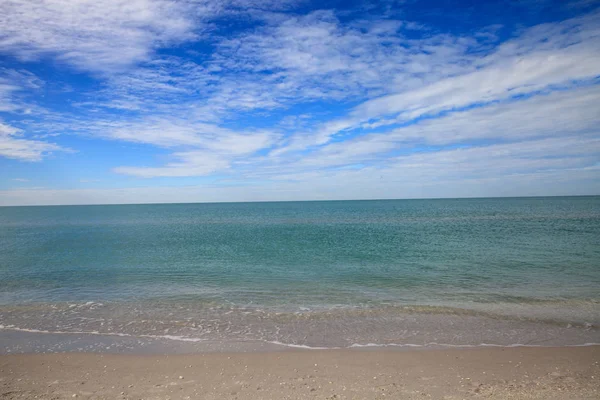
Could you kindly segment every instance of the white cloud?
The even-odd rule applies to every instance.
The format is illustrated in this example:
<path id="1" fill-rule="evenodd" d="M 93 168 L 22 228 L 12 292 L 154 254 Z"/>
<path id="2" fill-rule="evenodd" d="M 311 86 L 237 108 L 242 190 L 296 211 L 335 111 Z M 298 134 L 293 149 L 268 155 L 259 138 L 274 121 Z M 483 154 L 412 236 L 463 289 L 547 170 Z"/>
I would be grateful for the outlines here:
<path id="1" fill-rule="evenodd" d="M 22 114 L 29 114 L 35 109 L 39 109 L 38 107 L 24 100 L 25 94 L 34 92 L 45 84 L 33 74 L 24 70 L 17 70 L 4 68 L 0 68 L 0 112 L 6 112 Z"/>
<path id="2" fill-rule="evenodd" d="M 19 87 L 10 82 L 5 79 L 0 79 L 0 111 L 4 112 L 15 111 L 19 108 L 15 103 L 12 97 L 12 93 L 20 89 Z"/>
<path id="3" fill-rule="evenodd" d="M 456 74 L 469 68 L 476 58 L 467 56 L 466 51 L 479 43 L 476 39 L 438 35 L 419 40 L 408 39 L 404 34 L 414 25 L 399 20 L 358 21 L 351 24 L 342 24 L 333 11 L 317 11 L 304 16 L 285 16 L 269 14 L 265 27 L 251 33 L 221 41 L 214 59 L 224 72 L 233 72 L 233 76 L 215 93 L 213 101 L 221 103 L 233 101 L 240 97 L 248 99 L 238 108 L 251 107 L 257 108 L 279 106 L 297 102 L 324 99 L 342 100 L 387 93 L 391 90 L 407 89 L 433 81 L 440 77 Z"/>
<path id="4" fill-rule="evenodd" d="M 163 0 L 44 0 L 37 1 L 19 0 L 9 0 L 0 3 L 0 24 L 2 31 L 0 38 L 0 48 L 2 52 L 14 54 L 23 60 L 31 60 L 46 55 L 50 55 L 79 69 L 97 72 L 120 71 L 136 63 L 148 60 L 153 50 L 159 47 L 193 38 L 195 26 L 190 17 L 194 13 L 202 13 L 206 7 L 201 1 L 192 6 L 186 2 Z"/>
<path id="5" fill-rule="evenodd" d="M 310 146 L 326 143 L 333 136 L 346 130 L 367 126 L 376 127 L 386 124 L 403 123 L 425 116 L 434 116 L 440 113 L 506 99 L 523 94 L 534 94 L 541 90 L 552 90 L 562 85 L 568 87 L 577 82 L 594 79 L 600 75 L 600 32 L 597 28 L 600 18 L 600 13 L 595 13 L 590 16 L 569 20 L 562 23 L 531 28 L 521 36 L 500 46 L 496 51 L 476 61 L 478 68 L 462 74 L 443 77 L 437 81 L 418 88 L 384 96 L 364 102 L 355 108 L 344 118 L 327 122 L 312 135 L 299 134 L 284 151 L 297 150 Z"/>
<path id="6" fill-rule="evenodd" d="M 113 170 L 117 173 L 141 177 L 143 178 L 162 177 L 203 176 L 229 168 L 229 160 L 219 155 L 206 151 L 188 151 L 174 153 L 173 156 L 179 160 L 160 167 L 118 167 Z"/>
<path id="7" fill-rule="evenodd" d="M 149 61 L 138 67 L 112 76 L 104 82 L 103 90 L 91 93 L 89 101 L 76 104 L 77 106 L 95 109 L 103 108 L 155 114 L 160 113 L 171 114 L 175 111 L 181 113 L 182 109 L 191 111 L 198 108 L 197 104 L 208 97 L 216 89 L 212 88 L 220 81 L 214 69 L 209 66 L 204 66 L 183 58 L 171 56 L 167 57 L 162 56 Z"/>
<path id="8" fill-rule="evenodd" d="M 500 61 L 470 74 L 449 78 L 423 88 L 406 93 L 388 96 L 367 102 L 356 108 L 352 114 L 363 120 L 396 113 L 403 113 L 407 116 L 399 121 L 410 120 L 421 116 L 434 114 L 443 111 L 468 106 L 474 103 L 487 103 L 526 93 L 532 93 L 546 88 L 550 85 L 566 85 L 574 81 L 590 79 L 600 75 L 599 41 L 591 46 L 587 44 L 583 45 L 574 45 L 558 52 L 542 52 Z"/>
<path id="9" fill-rule="evenodd" d="M 154 119 L 147 121 L 110 127 L 102 126 L 100 128 L 108 138 L 133 142 L 149 144 L 169 148 L 182 147 L 187 150 L 174 152 L 171 157 L 177 160 L 160 167 L 118 167 L 113 170 L 118 173 L 144 177 L 173 176 L 202 176 L 229 168 L 232 163 L 244 156 L 249 156 L 262 149 L 266 149 L 274 144 L 280 136 L 275 133 L 264 131 L 237 132 L 210 124 L 182 120 L 164 119 L 160 120 Z"/>
<path id="10" fill-rule="evenodd" d="M 30 102 L 28 98 L 45 84 L 33 74 L 24 70 L 5 69 L 0 69 L 0 112 L 27 117 L 33 113 L 40 114 L 46 113 L 44 109 Z M 71 151 L 58 145 L 41 140 L 28 138 L 25 136 L 26 132 L 0 119 L 0 156 L 23 161 L 41 161 L 45 156 L 57 151 Z"/>
<path id="11" fill-rule="evenodd" d="M 600 101 L 600 86 L 596 85 L 579 89 L 536 96 L 523 100 L 496 104 L 485 107 L 452 113 L 442 118 L 426 119 L 407 127 L 392 130 L 388 136 L 394 140 L 410 142 L 417 141 L 430 144 L 464 143 L 468 141 L 490 139 L 516 141 L 533 137 L 596 134 L 598 125 L 597 105 Z"/>
<path id="12" fill-rule="evenodd" d="M 412 177 L 461 180 L 473 177 L 490 178 L 506 177 L 516 173 L 523 173 L 528 174 L 546 170 L 585 169 L 593 166 L 599 162 L 600 146 L 600 138 L 596 137 L 588 138 L 570 137 L 572 138 L 548 138 L 514 143 L 445 150 L 436 152 L 419 153 L 397 158 L 391 169 L 400 172 L 402 177 Z"/>
<path id="13" fill-rule="evenodd" d="M 244 154 L 251 153 L 271 145 L 277 139 L 277 135 L 271 132 L 256 131 L 240 132 L 205 123 L 186 120 L 152 118 L 143 121 L 120 124 L 102 124 L 95 128 L 103 131 L 106 138 L 131 142 L 150 144 L 162 147 L 176 147 L 181 146 L 196 147 L 217 152 L 231 154 Z"/>
<path id="14" fill-rule="evenodd" d="M 43 157 L 56 151 L 68 151 L 68 149 L 63 148 L 55 144 L 37 140 L 24 139 L 19 137 L 21 133 L 19 129 L 6 124 L 0 121 L 0 156 L 25 161 L 41 161 Z"/>
<path id="15" fill-rule="evenodd" d="M 600 86 L 596 85 L 568 91 L 560 91 L 545 95 L 539 95 L 517 101 L 505 102 L 448 114 L 443 117 L 422 120 L 414 124 L 377 133 L 372 133 L 325 144 L 316 148 L 309 152 L 283 154 L 276 152 L 269 159 L 278 167 L 278 171 L 293 175 L 293 170 L 300 175 L 305 171 L 318 170 L 325 167 L 361 166 L 356 164 L 387 166 L 393 160 L 394 154 L 424 151 L 439 151 L 449 147 L 471 145 L 479 146 L 500 142 L 516 144 L 534 139 L 550 139 L 569 141 L 574 137 L 582 138 L 593 138 L 599 135 L 599 117 L 597 111 L 600 100 Z M 600 161 L 600 157 L 596 157 L 596 162 Z"/>

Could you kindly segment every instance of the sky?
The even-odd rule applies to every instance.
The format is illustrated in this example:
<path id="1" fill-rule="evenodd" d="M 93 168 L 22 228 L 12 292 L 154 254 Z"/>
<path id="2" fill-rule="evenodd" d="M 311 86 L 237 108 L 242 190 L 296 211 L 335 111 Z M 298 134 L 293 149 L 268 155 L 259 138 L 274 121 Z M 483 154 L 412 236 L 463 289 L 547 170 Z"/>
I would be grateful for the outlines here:
<path id="1" fill-rule="evenodd" d="M 249 0 L 5 0 L 0 3 L 0 205 L 142 203 L 520 196 L 600 194 L 600 1 L 498 0 L 359 1 Z"/>

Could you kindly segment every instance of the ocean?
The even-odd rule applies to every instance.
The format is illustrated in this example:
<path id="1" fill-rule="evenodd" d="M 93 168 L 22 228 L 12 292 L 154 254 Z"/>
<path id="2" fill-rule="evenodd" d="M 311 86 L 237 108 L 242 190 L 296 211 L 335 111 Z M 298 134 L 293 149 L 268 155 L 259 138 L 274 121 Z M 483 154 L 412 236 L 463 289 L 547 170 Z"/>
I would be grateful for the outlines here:
<path id="1" fill-rule="evenodd" d="M 148 352 L 173 352 L 265 349 L 287 347 L 324 348 L 376 347 L 517 346 L 576 346 L 600 342 L 600 196 L 572 197 L 348 201 L 24 207 L 0 207 L 0 340 L 2 353 L 69 351 Z"/>

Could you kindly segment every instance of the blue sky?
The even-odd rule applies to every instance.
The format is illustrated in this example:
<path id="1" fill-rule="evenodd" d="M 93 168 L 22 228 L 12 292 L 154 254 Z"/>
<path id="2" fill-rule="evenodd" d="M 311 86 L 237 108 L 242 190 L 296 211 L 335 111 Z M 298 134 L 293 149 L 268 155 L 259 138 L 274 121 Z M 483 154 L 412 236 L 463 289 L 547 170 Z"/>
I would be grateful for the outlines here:
<path id="1" fill-rule="evenodd" d="M 0 205 L 348 199 L 600 194 L 600 1 L 395 1 L 377 2 L 266 0 L 10 0 L 0 2 Z"/>

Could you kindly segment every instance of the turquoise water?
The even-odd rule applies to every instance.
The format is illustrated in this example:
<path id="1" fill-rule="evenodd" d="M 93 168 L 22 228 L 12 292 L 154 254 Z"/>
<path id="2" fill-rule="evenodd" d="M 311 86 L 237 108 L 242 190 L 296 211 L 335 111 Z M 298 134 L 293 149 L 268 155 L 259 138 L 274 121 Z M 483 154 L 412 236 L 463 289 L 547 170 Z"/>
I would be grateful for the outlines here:
<path id="1" fill-rule="evenodd" d="M 144 337 L 166 335 L 180 338 L 217 341 L 238 340 L 278 342 L 295 345 L 337 347 L 358 344 L 408 344 L 407 339 L 424 344 L 433 339 L 460 344 L 498 343 L 507 344 L 549 340 L 555 344 L 580 344 L 599 341 L 596 325 L 600 323 L 600 197 L 526 198 L 195 204 L 37 207 L 0 207 L 0 323 L 4 330 L 40 330 L 46 332 L 76 332 L 115 333 Z"/>

